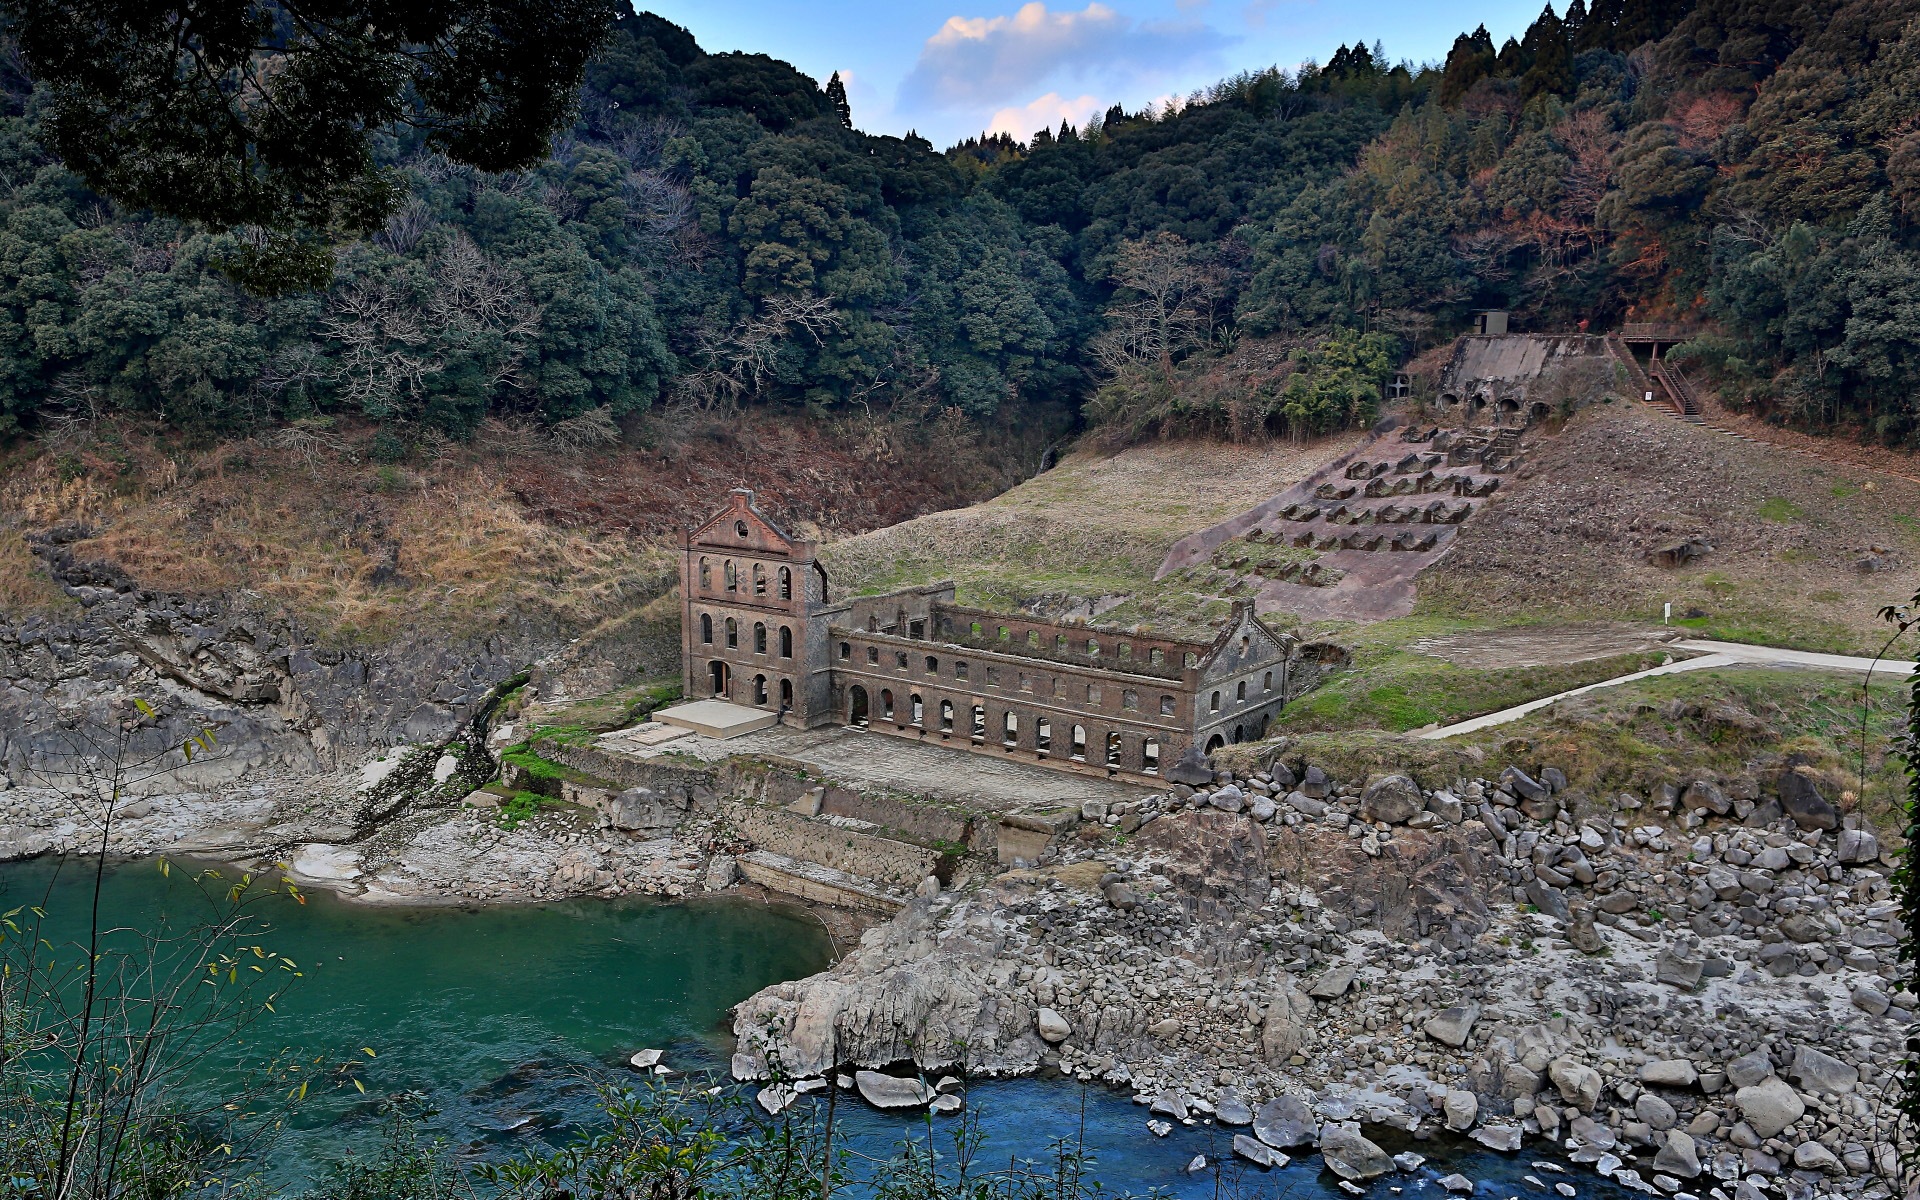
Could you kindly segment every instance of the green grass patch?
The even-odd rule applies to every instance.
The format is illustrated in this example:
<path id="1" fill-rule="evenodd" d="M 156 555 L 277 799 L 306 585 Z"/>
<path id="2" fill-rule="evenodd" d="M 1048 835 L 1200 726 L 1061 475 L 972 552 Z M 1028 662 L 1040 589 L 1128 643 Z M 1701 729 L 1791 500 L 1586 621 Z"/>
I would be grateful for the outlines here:
<path id="1" fill-rule="evenodd" d="M 497 823 L 503 830 L 513 830 L 525 821 L 537 815 L 541 809 L 554 806 L 554 802 L 547 797 L 528 791 L 517 791 L 503 802 L 497 812 Z"/>
<path id="2" fill-rule="evenodd" d="M 1800 520 L 1804 514 L 1798 506 L 1784 498 L 1771 496 L 1759 505 L 1757 512 L 1762 519 L 1780 523 L 1790 523 Z"/>
<path id="3" fill-rule="evenodd" d="M 1635 654 L 1564 664 L 1496 669 L 1467 668 L 1424 654 L 1373 647 L 1360 650 L 1352 670 L 1334 676 L 1329 682 L 1286 708 L 1272 730 L 1289 733 L 1368 729 L 1402 732 L 1431 724 L 1447 724 L 1527 702 L 1543 696 L 1630 673 L 1658 663 L 1657 655 Z"/>
<path id="4" fill-rule="evenodd" d="M 557 706 L 539 713 L 545 723 L 535 726 L 529 736 L 530 741 L 547 738 L 573 745 L 586 745 L 601 734 L 630 726 L 646 719 L 655 711 L 679 700 L 682 694 L 678 676 L 647 681 L 598 696 Z"/>

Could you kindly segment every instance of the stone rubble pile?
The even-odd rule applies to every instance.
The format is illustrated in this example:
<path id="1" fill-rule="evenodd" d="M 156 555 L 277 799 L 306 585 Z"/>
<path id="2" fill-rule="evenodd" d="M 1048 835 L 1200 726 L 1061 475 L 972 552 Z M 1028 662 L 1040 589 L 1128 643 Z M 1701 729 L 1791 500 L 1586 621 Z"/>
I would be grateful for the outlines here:
<path id="1" fill-rule="evenodd" d="M 1327 1167 L 1350 1182 L 1401 1169 L 1364 1132 L 1385 1125 L 1425 1138 L 1452 1130 L 1508 1154 L 1545 1141 L 1631 1190 L 1721 1200 L 1892 1195 L 1898 1148 L 1891 1069 L 1918 1002 L 1895 982 L 1900 930 L 1887 879 L 1894 855 L 1875 833 L 1828 802 L 1811 776 L 1788 767 L 1770 777 L 1700 778 L 1596 804 L 1551 767 L 1425 789 L 1403 774 L 1340 783 L 1313 764 L 1277 764 L 1265 771 L 1176 785 L 1127 821 L 1133 833 L 1118 845 L 1098 813 L 1039 863 L 913 905 L 827 974 L 767 989 L 735 1010 L 748 1078 L 777 1044 L 779 1061 L 822 1072 L 846 1063 L 1002 1074 L 1047 1070 L 1134 1089 L 1152 1133 L 1207 1119 L 1235 1128 L 1239 1157 L 1264 1165 L 1318 1146 Z"/>

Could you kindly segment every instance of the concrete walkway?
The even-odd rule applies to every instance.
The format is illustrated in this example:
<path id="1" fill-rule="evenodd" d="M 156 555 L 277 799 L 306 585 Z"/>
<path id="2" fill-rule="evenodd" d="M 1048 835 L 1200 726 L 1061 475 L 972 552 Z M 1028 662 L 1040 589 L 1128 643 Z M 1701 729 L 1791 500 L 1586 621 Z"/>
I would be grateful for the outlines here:
<path id="1" fill-rule="evenodd" d="M 1836 671 L 1867 672 L 1891 680 L 1905 678 L 1920 669 L 1920 664 L 1906 661 L 1882 660 L 1876 663 L 1871 658 L 1798 651 L 1702 639 L 1690 639 L 1671 643 L 1675 650 L 1698 652 L 1701 656 L 1571 689 L 1520 705 L 1416 734 L 1423 739 L 1438 740 L 1475 732 L 1515 721 L 1560 701 L 1586 693 L 1654 677 L 1713 668 L 1744 665 Z"/>

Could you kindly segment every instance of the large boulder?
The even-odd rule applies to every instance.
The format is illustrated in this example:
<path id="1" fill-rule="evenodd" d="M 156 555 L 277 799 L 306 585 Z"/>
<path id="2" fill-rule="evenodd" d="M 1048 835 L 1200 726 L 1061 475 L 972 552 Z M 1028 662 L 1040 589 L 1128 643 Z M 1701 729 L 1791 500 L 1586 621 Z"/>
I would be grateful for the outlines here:
<path id="1" fill-rule="evenodd" d="M 1270 994 L 1261 1029 L 1261 1050 L 1268 1062 L 1283 1063 L 1299 1052 L 1305 1041 L 1312 1019 L 1312 1003 L 1295 989 L 1289 976 L 1282 974 Z"/>
<path id="2" fill-rule="evenodd" d="M 1765 1049 L 1757 1049 L 1727 1063 L 1725 1069 L 1728 1080 L 1737 1090 L 1759 1083 L 1774 1073 L 1773 1062 Z"/>
<path id="3" fill-rule="evenodd" d="M 1665 1140 L 1653 1163 L 1656 1170 L 1684 1179 L 1690 1179 L 1699 1176 L 1702 1170 L 1693 1138 L 1683 1130 L 1673 1129 L 1666 1133 Z"/>
<path id="4" fill-rule="evenodd" d="M 1370 779 L 1364 789 L 1358 813 L 1364 821 L 1403 824 L 1422 810 L 1423 799 L 1419 786 L 1403 774 L 1387 774 Z"/>
<path id="5" fill-rule="evenodd" d="M 1777 1077 L 1770 1076 L 1760 1082 L 1741 1088 L 1736 1092 L 1734 1100 L 1747 1124 L 1762 1138 L 1774 1137 L 1804 1116 L 1806 1106 L 1791 1086 Z"/>
<path id="6" fill-rule="evenodd" d="M 1177 761 L 1166 769 L 1164 777 L 1169 782 L 1195 787 L 1209 786 L 1213 781 L 1213 769 L 1207 757 L 1198 746 L 1189 745 Z"/>
<path id="7" fill-rule="evenodd" d="M 1642 1083 L 1652 1086 L 1679 1088 L 1690 1088 L 1698 1081 L 1698 1073 L 1693 1063 L 1686 1059 L 1666 1059 L 1647 1062 L 1639 1070 L 1639 1078 Z"/>
<path id="8" fill-rule="evenodd" d="M 1342 1123 L 1327 1126 L 1321 1133 L 1319 1150 L 1328 1169 L 1341 1178 L 1356 1182 L 1369 1180 L 1390 1173 L 1395 1168 L 1392 1159 L 1383 1149 L 1362 1135 L 1356 1123 Z"/>
<path id="9" fill-rule="evenodd" d="M 1036 1030 L 1041 1038 L 1051 1044 L 1056 1044 L 1065 1040 L 1071 1033 L 1071 1026 L 1057 1011 L 1049 1007 L 1041 1007 L 1036 1014 Z"/>
<path id="10" fill-rule="evenodd" d="M 916 1078 L 903 1078 L 869 1070 L 860 1070 L 855 1073 L 855 1085 L 863 1099 L 876 1107 L 885 1108 L 920 1107 L 930 1102 L 937 1093 L 933 1087 Z"/>
<path id="11" fill-rule="evenodd" d="M 1838 811 L 1825 799 L 1812 779 L 1798 770 L 1785 770 L 1778 775 L 1776 784 L 1782 810 L 1803 830 L 1817 829 L 1831 831 L 1839 828 L 1840 818 Z"/>
<path id="12" fill-rule="evenodd" d="M 1282 1150 L 1314 1146 L 1318 1136 L 1318 1127 L 1312 1112 L 1305 1102 L 1294 1096 L 1283 1094 L 1265 1103 L 1256 1114 L 1253 1127 L 1255 1135 L 1265 1144 Z"/>
<path id="13" fill-rule="evenodd" d="M 1563 1057 L 1551 1062 L 1547 1069 L 1548 1076 L 1566 1103 L 1590 1113 L 1599 1097 L 1604 1082 L 1596 1069 Z"/>
<path id="14" fill-rule="evenodd" d="M 1806 1091 L 1834 1094 L 1845 1094 L 1853 1091 L 1859 1080 L 1859 1071 L 1852 1065 L 1812 1047 L 1800 1046 L 1788 1071 L 1789 1076 Z"/>
<path id="15" fill-rule="evenodd" d="M 1308 996 L 1320 1000 L 1332 1000 L 1344 995 L 1351 986 L 1357 974 L 1357 968 L 1350 964 L 1339 964 L 1332 967 L 1313 980 L 1308 989 Z"/>
<path id="16" fill-rule="evenodd" d="M 1450 1130 L 1463 1131 L 1471 1128 L 1477 1119 L 1479 1108 L 1477 1096 L 1473 1092 L 1460 1089 L 1451 1089 L 1446 1093 L 1442 1106 L 1446 1125 Z"/>
<path id="17" fill-rule="evenodd" d="M 1449 1046 L 1457 1048 L 1465 1045 L 1473 1027 L 1480 1014 L 1479 1005 L 1471 1004 L 1447 1009 L 1428 1019 L 1422 1029 L 1431 1037 Z"/>
<path id="18" fill-rule="evenodd" d="M 1852 865 L 1873 862 L 1879 858 L 1881 848 L 1875 835 L 1865 830 L 1844 829 L 1839 832 L 1835 857 L 1839 863 Z"/>

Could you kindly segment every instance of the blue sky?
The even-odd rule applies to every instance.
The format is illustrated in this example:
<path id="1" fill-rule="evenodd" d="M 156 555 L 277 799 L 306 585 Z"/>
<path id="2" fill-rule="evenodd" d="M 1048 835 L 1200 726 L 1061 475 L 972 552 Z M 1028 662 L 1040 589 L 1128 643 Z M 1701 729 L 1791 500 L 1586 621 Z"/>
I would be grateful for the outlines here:
<path id="1" fill-rule="evenodd" d="M 912 128 L 941 146 L 984 129 L 1004 129 L 1024 140 L 1037 128 L 1086 117 L 1118 101 L 1133 109 L 1199 88 L 1239 70 L 1326 60 L 1341 43 L 1380 40 L 1392 60 L 1441 61 L 1456 35 L 1483 21 L 1497 42 L 1520 34 L 1539 12 L 1540 0 L 1483 0 L 1468 6 L 1423 0 L 942 0 L 639 0 L 642 6 L 690 29 L 708 51 L 747 50 L 782 58 L 823 81 L 836 69 L 846 78 L 856 126 L 871 132 L 901 134 Z"/>

